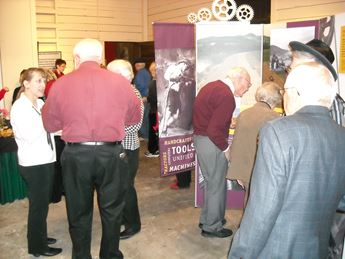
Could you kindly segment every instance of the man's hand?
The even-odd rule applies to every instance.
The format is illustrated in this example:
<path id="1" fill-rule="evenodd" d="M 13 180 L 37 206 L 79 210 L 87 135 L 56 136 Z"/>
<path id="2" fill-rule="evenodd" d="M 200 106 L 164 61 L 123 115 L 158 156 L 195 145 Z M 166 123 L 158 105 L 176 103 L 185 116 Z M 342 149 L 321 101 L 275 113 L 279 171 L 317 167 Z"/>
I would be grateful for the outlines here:
<path id="1" fill-rule="evenodd" d="M 1 88 L 7 92 L 10 90 L 8 89 L 10 88 L 6 87 Z"/>

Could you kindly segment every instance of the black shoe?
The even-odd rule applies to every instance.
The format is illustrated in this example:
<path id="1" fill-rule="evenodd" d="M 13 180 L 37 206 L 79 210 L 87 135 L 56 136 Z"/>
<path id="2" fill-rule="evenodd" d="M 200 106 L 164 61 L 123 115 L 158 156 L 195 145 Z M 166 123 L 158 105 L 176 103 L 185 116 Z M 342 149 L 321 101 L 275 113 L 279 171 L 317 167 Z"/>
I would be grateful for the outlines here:
<path id="1" fill-rule="evenodd" d="M 50 245 L 54 244 L 58 241 L 54 238 L 47 237 L 47 244 Z"/>
<path id="2" fill-rule="evenodd" d="M 32 254 L 36 257 L 43 256 L 51 257 L 49 256 L 54 256 L 61 253 L 62 251 L 62 249 L 61 248 L 57 248 L 51 247 L 48 246 L 46 249 L 39 253 L 36 253 Z"/>
<path id="3" fill-rule="evenodd" d="M 222 225 L 224 226 L 227 222 L 225 218 L 222 220 Z M 200 224 L 198 225 L 201 230 L 203 226 L 203 224 L 202 223 L 198 223 Z"/>
<path id="4" fill-rule="evenodd" d="M 130 228 L 126 229 L 120 233 L 120 239 L 127 239 L 140 232 L 140 229 L 136 230 L 134 230 Z"/>
<path id="5" fill-rule="evenodd" d="M 224 228 L 218 231 L 212 232 L 210 232 L 202 230 L 201 235 L 205 237 L 214 237 L 223 238 L 231 236 L 234 233 L 229 229 Z"/>

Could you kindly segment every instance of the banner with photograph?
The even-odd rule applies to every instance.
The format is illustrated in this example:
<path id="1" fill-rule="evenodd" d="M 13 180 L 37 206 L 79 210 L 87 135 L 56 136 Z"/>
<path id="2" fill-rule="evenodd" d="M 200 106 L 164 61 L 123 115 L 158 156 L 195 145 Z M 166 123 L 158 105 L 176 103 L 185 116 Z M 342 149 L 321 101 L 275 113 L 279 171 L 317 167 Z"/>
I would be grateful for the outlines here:
<path id="1" fill-rule="evenodd" d="M 228 71 L 233 67 L 244 67 L 250 75 L 252 85 L 249 90 L 243 97 L 240 104 L 236 109 L 233 115 L 233 122 L 231 127 L 235 126 L 235 119 L 243 108 L 251 106 L 255 103 L 255 91 L 262 82 L 262 71 L 263 25 L 251 25 L 246 23 L 236 22 L 208 22 L 206 23 L 198 23 L 196 26 L 196 43 L 197 41 L 196 54 L 197 92 L 209 82 L 225 78 Z M 227 180 L 227 208 L 243 208 L 244 190 L 234 181 Z M 195 207 L 203 206 L 204 192 L 203 188 L 204 180 L 199 166 L 196 165 Z M 229 145 L 231 142 L 234 134 L 234 130 L 230 128 L 229 135 Z"/>
<path id="2" fill-rule="evenodd" d="M 157 90 L 158 110 L 159 132 L 159 143 L 161 166 L 161 175 L 166 176 L 175 174 L 181 172 L 194 169 L 195 165 L 195 151 L 192 139 L 193 128 L 192 127 L 192 108 L 195 96 L 195 55 L 194 24 L 162 23 L 153 23 L 154 37 L 155 57 L 157 72 Z"/>
<path id="3" fill-rule="evenodd" d="M 336 16 L 329 16 L 316 20 L 307 21 L 289 22 L 287 24 L 287 28 L 305 27 L 304 28 L 312 26 L 315 32 L 313 38 L 322 40 L 325 43 L 331 48 L 334 54 L 335 59 L 333 63 L 333 67 L 334 67 L 336 71 L 341 72 L 337 69 L 338 59 L 338 53 L 336 39 L 338 39 L 337 31 L 336 20 L 339 22 L 339 19 L 336 19 Z M 341 81 L 340 76 L 336 83 L 337 85 L 337 91 L 339 94 L 343 93 L 341 85 Z M 302 40 L 292 38 L 289 40 L 297 40 L 306 43 L 310 40 L 300 39 Z M 341 16 L 338 14 L 337 18 Z"/>
<path id="4" fill-rule="evenodd" d="M 343 13 L 335 15 L 334 31 L 335 33 L 335 44 L 336 48 L 335 54 L 337 62 L 337 64 L 332 63 L 334 64 L 332 65 L 338 65 L 339 78 L 338 79 L 339 89 L 339 93 L 345 100 L 345 13 Z"/>
<path id="5" fill-rule="evenodd" d="M 270 43 L 270 70 L 275 71 L 283 72 L 290 66 L 291 62 L 291 54 L 288 46 L 290 41 L 299 41 L 305 43 L 315 38 L 315 26 L 302 27 L 301 26 L 293 28 L 289 28 L 275 29 L 271 30 Z"/>

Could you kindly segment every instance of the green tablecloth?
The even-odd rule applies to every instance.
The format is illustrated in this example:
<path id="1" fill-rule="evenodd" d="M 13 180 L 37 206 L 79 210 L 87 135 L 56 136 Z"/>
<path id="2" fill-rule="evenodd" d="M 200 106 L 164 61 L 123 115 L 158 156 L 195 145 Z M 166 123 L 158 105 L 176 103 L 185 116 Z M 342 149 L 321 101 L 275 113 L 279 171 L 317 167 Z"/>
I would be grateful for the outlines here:
<path id="1" fill-rule="evenodd" d="M 10 202 L 12 202 L 17 199 L 24 199 L 27 195 L 26 185 L 19 172 L 17 157 L 16 152 L 5 152 L 0 154 L 0 204 L 4 204 Z"/>

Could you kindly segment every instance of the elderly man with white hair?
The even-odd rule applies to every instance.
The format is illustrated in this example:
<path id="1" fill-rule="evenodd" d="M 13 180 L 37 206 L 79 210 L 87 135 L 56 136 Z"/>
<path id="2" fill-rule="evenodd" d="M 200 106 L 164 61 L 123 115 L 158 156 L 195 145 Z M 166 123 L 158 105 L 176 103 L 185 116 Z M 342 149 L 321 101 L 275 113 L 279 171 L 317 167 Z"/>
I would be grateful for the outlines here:
<path id="1" fill-rule="evenodd" d="M 232 235 L 232 230 L 223 227 L 226 222 L 225 218 L 226 196 L 226 175 L 228 167 L 229 153 L 228 135 L 233 113 L 240 98 L 247 92 L 251 85 L 250 76 L 245 68 L 239 67 L 235 67 L 230 69 L 227 75 L 224 79 L 211 82 L 202 87 L 195 99 L 193 109 L 194 143 L 196 150 L 198 160 L 204 180 L 204 189 L 205 197 L 204 204 L 201 211 L 199 226 L 202 230 L 201 235 L 207 237 L 225 238 Z"/>
<path id="2" fill-rule="evenodd" d="M 333 121 L 329 114 L 329 110 L 335 95 L 335 87 L 333 77 L 336 73 L 328 60 L 322 59 L 321 63 L 315 62 L 301 63 L 293 67 L 285 82 L 284 105 L 287 116 L 267 123 L 260 132 L 258 150 L 251 183 L 249 200 L 239 229 L 235 234 L 228 258 L 326 258 L 330 229 L 336 209 L 345 206 L 345 162 L 345 129 Z M 309 49 L 307 45 L 301 44 L 301 49 Z"/>
<path id="3" fill-rule="evenodd" d="M 122 212 L 124 207 L 124 198 L 126 189 L 127 159 L 121 142 L 125 136 L 125 126 L 140 123 L 140 103 L 127 79 L 100 67 L 103 49 L 102 44 L 94 39 L 83 39 L 75 45 L 73 52 L 76 70 L 62 77 L 55 83 L 43 108 L 42 113 L 44 126 L 48 132 L 55 132 L 62 129 L 62 138 L 66 143 L 61 159 L 63 179 L 66 197 L 66 202 L 70 233 L 73 245 L 72 259 L 92 259 L 90 251 L 93 210 L 93 195 L 96 190 L 102 225 L 102 237 L 99 258 L 103 259 L 124 258 L 119 248 L 119 238 Z"/>
<path id="4" fill-rule="evenodd" d="M 125 127 L 126 134 L 122 144 L 125 150 L 126 154 L 128 158 L 128 189 L 125 195 L 125 206 L 123 211 L 122 224 L 126 227 L 120 234 L 120 239 L 125 239 L 129 238 L 141 231 L 141 223 L 136 190 L 134 185 L 135 179 L 139 165 L 139 151 L 140 143 L 139 139 L 138 132 L 141 126 L 144 112 L 144 106 L 142 102 L 142 98 L 138 90 L 132 85 L 132 88 L 141 103 L 141 120 L 136 124 Z M 123 76 L 130 82 L 132 81 L 134 76 L 132 66 L 128 61 L 121 59 L 117 59 L 107 64 L 107 69 L 115 73 L 119 74 Z"/>

